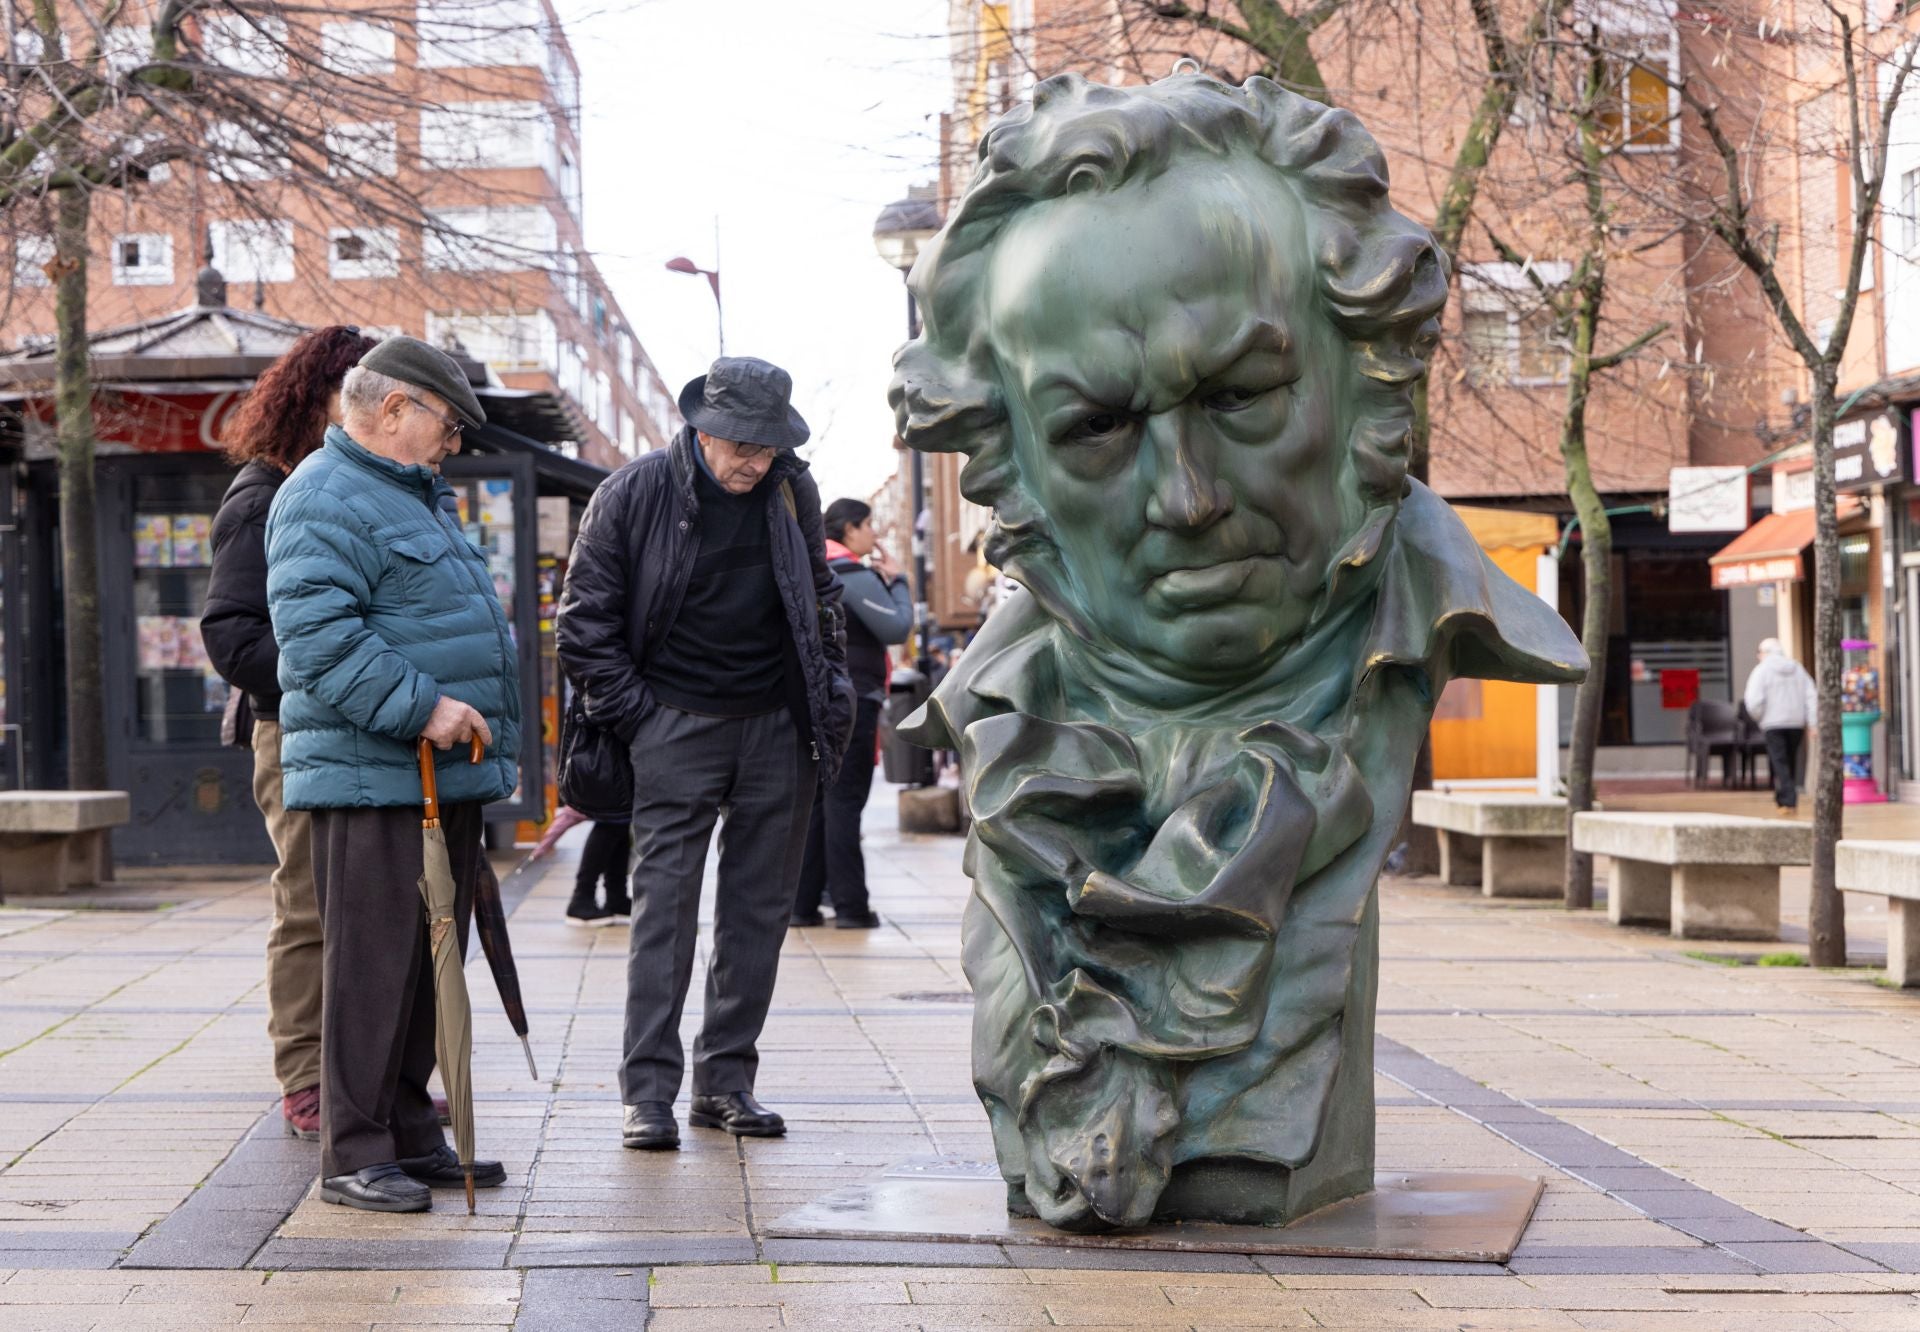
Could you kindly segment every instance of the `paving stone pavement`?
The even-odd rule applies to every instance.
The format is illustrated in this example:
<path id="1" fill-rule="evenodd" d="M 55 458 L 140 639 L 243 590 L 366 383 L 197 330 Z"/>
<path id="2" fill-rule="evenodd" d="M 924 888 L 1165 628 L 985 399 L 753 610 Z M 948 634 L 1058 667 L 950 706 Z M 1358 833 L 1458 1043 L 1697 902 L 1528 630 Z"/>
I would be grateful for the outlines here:
<path id="1" fill-rule="evenodd" d="M 1779 948 L 1686 944 L 1531 902 L 1495 902 L 1424 879 L 1385 883 L 1377 1083 L 1381 1167 L 1537 1172 L 1548 1191 L 1509 1265 L 1373 1262 L 767 1238 L 766 1225 L 783 1211 L 909 1156 L 990 1157 L 985 1120 L 968 1087 L 969 1006 L 959 965 L 960 842 L 893 834 L 891 792 L 879 788 L 867 841 L 882 931 L 792 933 L 763 1047 L 760 1091 L 793 1125 L 787 1139 L 749 1142 L 691 1129 L 679 1154 L 625 1153 L 618 1145 L 617 1063 L 625 966 L 624 934 L 563 925 L 572 853 L 508 878 L 515 940 L 542 1074 L 533 1084 L 476 954 L 476 1070 L 482 1151 L 505 1160 L 510 1179 L 469 1218 L 451 1195 L 429 1216 L 383 1217 L 325 1207 L 311 1194 L 318 1149 L 281 1133 L 269 1075 L 260 966 L 269 902 L 258 875 L 129 875 L 103 911 L 87 900 L 0 909 L 0 1331 L 219 1327 L 653 1329 L 1229 1328 L 1920 1329 L 1920 996 L 1876 985 L 1879 972 L 1731 965 Z M 1872 956 L 1883 926 L 1878 902 L 1852 898 L 1857 951 Z"/>

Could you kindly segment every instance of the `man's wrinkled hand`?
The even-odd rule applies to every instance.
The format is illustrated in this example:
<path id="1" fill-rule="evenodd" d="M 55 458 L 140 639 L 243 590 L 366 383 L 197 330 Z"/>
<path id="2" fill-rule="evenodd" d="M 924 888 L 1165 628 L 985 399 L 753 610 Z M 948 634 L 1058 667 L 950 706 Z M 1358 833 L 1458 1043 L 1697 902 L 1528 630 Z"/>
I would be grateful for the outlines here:
<path id="1" fill-rule="evenodd" d="M 472 707 L 458 700 L 443 695 L 438 698 L 431 716 L 421 735 L 440 750 L 449 750 L 457 744 L 469 743 L 476 734 L 485 746 L 491 746 L 492 735 L 483 716 Z"/>

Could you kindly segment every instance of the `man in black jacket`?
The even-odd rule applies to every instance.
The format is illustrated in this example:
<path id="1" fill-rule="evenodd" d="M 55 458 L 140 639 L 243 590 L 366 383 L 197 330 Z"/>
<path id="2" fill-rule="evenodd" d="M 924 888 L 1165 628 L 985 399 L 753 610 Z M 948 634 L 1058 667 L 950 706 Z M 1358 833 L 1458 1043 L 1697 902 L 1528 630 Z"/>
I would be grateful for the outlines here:
<path id="1" fill-rule="evenodd" d="M 850 731 L 853 703 L 839 618 L 839 583 L 827 568 L 817 487 L 794 451 L 810 433 L 792 405 L 787 372 L 755 358 L 722 358 L 683 391 L 679 406 L 688 424 L 668 449 L 637 459 L 603 483 L 584 516 L 566 577 L 557 624 L 558 652 L 592 722 L 628 743 L 633 761 L 635 867 L 622 1085 L 624 1145 L 649 1150 L 678 1146 L 673 1109 L 685 1066 L 678 1029 L 694 962 L 700 889 L 713 828 L 724 813 L 713 940 L 702 1029 L 694 1048 L 692 1124 L 755 1137 L 784 1133 L 784 1120 L 754 1100 L 758 1038 L 769 1005 L 817 783 L 834 775 Z"/>

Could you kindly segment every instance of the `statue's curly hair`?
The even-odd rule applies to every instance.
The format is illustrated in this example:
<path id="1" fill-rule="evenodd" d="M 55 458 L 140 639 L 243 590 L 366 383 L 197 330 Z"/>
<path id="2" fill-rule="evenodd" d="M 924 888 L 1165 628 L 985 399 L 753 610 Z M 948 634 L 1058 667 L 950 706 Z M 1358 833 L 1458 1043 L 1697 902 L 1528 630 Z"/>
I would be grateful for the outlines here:
<path id="1" fill-rule="evenodd" d="M 890 396 L 902 440 L 915 450 L 969 454 L 961 479 L 962 493 L 996 513 L 986 548 L 988 559 L 1034 586 L 1035 565 L 1056 557 L 1043 515 L 1018 475 L 1009 414 L 985 330 L 984 292 L 993 243 L 1008 221 L 1026 206 L 1074 193 L 1111 191 L 1164 173 L 1179 154 L 1249 152 L 1287 181 L 1299 203 L 1322 311 L 1350 346 L 1356 402 L 1348 442 L 1353 478 L 1369 510 L 1390 512 L 1404 494 L 1408 447 L 1413 423 L 1412 387 L 1424 374 L 1447 294 L 1446 260 L 1425 228 L 1395 211 L 1387 200 L 1387 169 L 1379 147 L 1352 114 L 1311 101 L 1258 76 L 1238 87 L 1198 74 L 1180 74 L 1145 87 L 1111 88 L 1065 73 L 1038 84 L 1031 100 L 991 126 L 980 145 L 980 166 L 943 230 L 924 250 L 909 280 L 924 317 L 923 333 L 898 351 Z"/>

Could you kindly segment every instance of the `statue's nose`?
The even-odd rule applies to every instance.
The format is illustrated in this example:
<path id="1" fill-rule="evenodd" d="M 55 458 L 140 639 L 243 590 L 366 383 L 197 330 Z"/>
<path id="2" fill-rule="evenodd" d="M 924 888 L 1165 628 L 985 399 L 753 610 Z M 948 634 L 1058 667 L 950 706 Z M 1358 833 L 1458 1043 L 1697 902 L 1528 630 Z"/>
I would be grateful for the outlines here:
<path id="1" fill-rule="evenodd" d="M 1148 442 L 1159 470 L 1145 511 L 1148 522 L 1154 526 L 1175 531 L 1198 531 L 1226 516 L 1233 508 L 1232 491 L 1214 469 L 1212 448 L 1202 441 L 1191 439 L 1179 419 L 1181 413 L 1172 412 L 1158 418 L 1149 425 Z"/>

